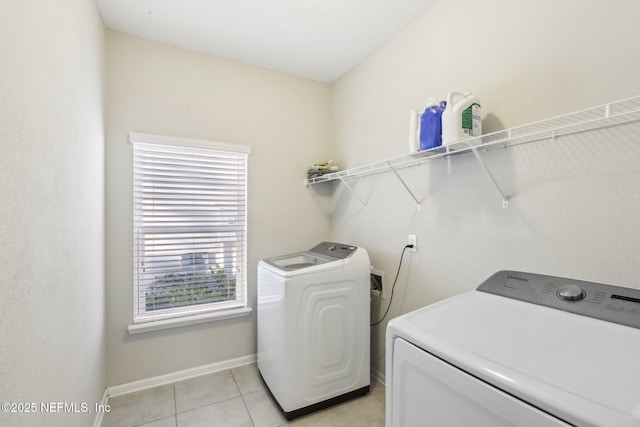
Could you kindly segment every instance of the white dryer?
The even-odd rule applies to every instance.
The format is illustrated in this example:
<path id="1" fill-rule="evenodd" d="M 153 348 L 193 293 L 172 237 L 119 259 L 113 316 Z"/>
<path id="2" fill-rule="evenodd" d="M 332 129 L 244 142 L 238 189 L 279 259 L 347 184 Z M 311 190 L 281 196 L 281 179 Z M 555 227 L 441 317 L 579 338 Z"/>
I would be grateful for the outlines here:
<path id="1" fill-rule="evenodd" d="M 288 420 L 369 392 L 370 382 L 370 262 L 366 250 L 356 246 L 324 241 L 308 251 L 262 260 L 258 264 L 258 346 L 257 363 L 260 374 Z"/>
<path id="2" fill-rule="evenodd" d="M 386 422 L 388 427 L 428 425 L 459 427 L 541 426 L 622 427 L 640 427 L 640 290 L 542 275 L 503 270 L 495 274 L 474 290 L 393 319 L 386 331 Z"/>

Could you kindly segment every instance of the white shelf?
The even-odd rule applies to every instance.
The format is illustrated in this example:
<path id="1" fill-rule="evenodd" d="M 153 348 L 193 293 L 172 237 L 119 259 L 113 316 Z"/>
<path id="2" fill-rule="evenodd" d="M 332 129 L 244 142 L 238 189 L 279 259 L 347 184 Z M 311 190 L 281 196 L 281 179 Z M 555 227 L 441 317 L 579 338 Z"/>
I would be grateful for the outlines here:
<path id="1" fill-rule="evenodd" d="M 448 145 L 393 158 L 312 178 L 306 180 L 306 185 L 311 185 L 338 180 L 342 182 L 351 190 L 346 181 L 352 178 L 393 171 L 419 206 L 420 204 L 401 177 L 397 174 L 397 170 L 427 163 L 436 160 L 472 152 L 480 162 L 483 168 L 502 197 L 504 206 L 508 206 L 508 199 L 502 192 L 479 156 L 478 151 L 484 151 L 557 138 L 563 136 L 592 131 L 608 127 L 623 125 L 631 122 L 640 121 L 640 96 L 634 97 L 560 116 L 480 136 L 457 141 Z"/>

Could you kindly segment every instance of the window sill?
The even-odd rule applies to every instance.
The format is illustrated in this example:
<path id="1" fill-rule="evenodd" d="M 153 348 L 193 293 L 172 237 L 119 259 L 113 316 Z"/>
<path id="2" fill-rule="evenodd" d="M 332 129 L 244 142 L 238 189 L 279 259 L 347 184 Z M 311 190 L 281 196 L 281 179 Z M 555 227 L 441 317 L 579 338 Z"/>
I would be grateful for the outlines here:
<path id="1" fill-rule="evenodd" d="M 210 322 L 242 317 L 251 315 L 252 311 L 252 307 L 245 307 L 241 308 L 212 312 L 202 314 L 169 319 L 148 322 L 136 324 L 131 324 L 126 328 L 130 335 L 161 330 Z"/>

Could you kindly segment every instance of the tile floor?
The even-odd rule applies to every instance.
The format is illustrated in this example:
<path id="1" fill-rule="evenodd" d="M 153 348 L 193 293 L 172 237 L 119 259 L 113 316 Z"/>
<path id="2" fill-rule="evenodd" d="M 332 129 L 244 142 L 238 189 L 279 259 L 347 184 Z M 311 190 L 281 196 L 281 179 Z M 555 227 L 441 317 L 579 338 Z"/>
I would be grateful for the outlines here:
<path id="1" fill-rule="evenodd" d="M 316 413 L 301 417 L 289 422 L 280 413 L 260 378 L 255 363 L 235 368 L 125 395 L 114 397 L 109 400 L 111 411 L 105 414 L 101 427 L 205 427 L 212 426 L 235 427 L 253 427 L 302 426 L 343 427 L 365 426 L 369 427 L 384 426 L 385 398 L 385 387 L 374 379 L 371 380 L 371 390 L 369 394 Z"/>

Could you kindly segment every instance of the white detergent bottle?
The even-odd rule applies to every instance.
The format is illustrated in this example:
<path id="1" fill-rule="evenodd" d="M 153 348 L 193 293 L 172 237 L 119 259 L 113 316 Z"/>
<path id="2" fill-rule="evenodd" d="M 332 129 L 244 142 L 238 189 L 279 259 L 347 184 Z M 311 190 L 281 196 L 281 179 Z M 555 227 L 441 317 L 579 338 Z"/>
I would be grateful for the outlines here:
<path id="1" fill-rule="evenodd" d="M 420 148 L 419 145 L 419 124 L 420 114 L 418 110 L 412 110 L 410 114 L 409 139 L 409 152 L 414 153 L 418 152 Z"/>
<path id="2" fill-rule="evenodd" d="M 481 110 L 480 101 L 470 93 L 450 92 L 447 97 L 447 104 L 442 116 L 442 144 L 445 145 L 462 139 L 482 135 L 481 118 Z"/>

